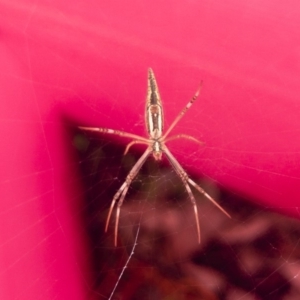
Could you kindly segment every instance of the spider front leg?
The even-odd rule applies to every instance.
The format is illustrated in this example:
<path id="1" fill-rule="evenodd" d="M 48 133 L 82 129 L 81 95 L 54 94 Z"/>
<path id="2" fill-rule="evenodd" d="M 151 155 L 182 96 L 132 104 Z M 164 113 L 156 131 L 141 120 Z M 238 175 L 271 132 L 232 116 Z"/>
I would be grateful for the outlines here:
<path id="1" fill-rule="evenodd" d="M 205 192 L 203 188 L 202 188 L 192 180 L 193 179 L 188 178 L 188 182 L 193 186 L 203 195 L 208 199 L 217 207 L 228 217 L 231 218 L 230 214 L 217 203 L 210 195 Z"/>
<path id="2" fill-rule="evenodd" d="M 140 169 L 151 152 L 151 148 L 147 148 L 147 149 L 144 153 L 139 159 L 133 167 L 127 176 L 124 183 L 122 185 L 117 192 L 113 198 L 109 211 L 106 222 L 105 231 L 107 231 L 109 222 L 111 217 L 112 211 L 118 198 L 120 198 L 118 203 L 117 206 L 116 216 L 115 227 L 115 236 L 114 241 L 115 247 L 117 244 L 117 238 L 119 219 L 120 213 L 120 209 L 122 205 L 127 192 L 131 183 L 138 173 Z"/>
<path id="3" fill-rule="evenodd" d="M 232 217 L 208 194 L 198 185 L 192 180 L 190 179 L 184 170 L 176 159 L 168 149 L 165 145 L 164 151 L 167 157 L 174 168 L 176 172 L 182 180 L 186 189 L 188 193 L 193 206 L 196 220 L 198 236 L 198 240 L 200 244 L 200 227 L 198 217 L 198 211 L 195 199 L 191 190 L 188 184 L 189 183 L 193 186 L 217 207 L 227 216 L 230 218 Z"/>
<path id="4" fill-rule="evenodd" d="M 198 240 L 199 244 L 201 240 L 200 229 L 200 225 L 199 221 L 198 210 L 195 198 L 187 181 L 188 177 L 187 175 L 179 163 L 171 153 L 165 145 L 164 148 L 164 152 L 176 172 L 182 181 L 191 201 L 192 205 L 193 205 L 195 218 L 197 229 Z"/>

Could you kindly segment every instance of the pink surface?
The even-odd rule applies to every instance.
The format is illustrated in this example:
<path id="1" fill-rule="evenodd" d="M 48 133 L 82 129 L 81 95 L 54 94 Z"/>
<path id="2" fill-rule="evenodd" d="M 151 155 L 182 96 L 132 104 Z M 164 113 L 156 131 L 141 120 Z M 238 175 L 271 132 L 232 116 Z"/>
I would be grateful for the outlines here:
<path id="1" fill-rule="evenodd" d="M 1 194 L 0 207 L 0 299 L 86 299 L 89 287 L 84 255 L 84 237 L 74 214 L 78 200 L 78 179 L 67 147 L 66 134 L 62 118 L 67 117 L 76 121 L 80 125 L 103 126 L 144 134 L 143 115 L 147 68 L 152 67 L 156 75 L 165 106 L 166 123 L 169 124 L 195 91 L 200 80 L 204 81 L 201 97 L 173 132 L 184 132 L 205 141 L 206 147 L 200 150 L 194 145 L 174 143 L 176 157 L 187 167 L 212 178 L 221 185 L 249 197 L 265 206 L 298 216 L 299 196 L 300 127 L 299 108 L 300 41 L 299 37 L 300 1 L 258 1 L 244 2 L 231 0 L 225 4 L 221 1 L 148 1 L 116 1 L 112 3 L 105 1 L 1 1 L 0 38 L 0 118 L 2 139 L 0 177 Z"/>

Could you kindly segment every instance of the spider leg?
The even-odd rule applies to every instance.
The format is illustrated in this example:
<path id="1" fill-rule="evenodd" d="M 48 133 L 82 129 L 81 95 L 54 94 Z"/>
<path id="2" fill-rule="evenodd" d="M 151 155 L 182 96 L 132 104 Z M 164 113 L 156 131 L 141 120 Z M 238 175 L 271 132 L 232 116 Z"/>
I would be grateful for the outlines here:
<path id="1" fill-rule="evenodd" d="M 114 245 L 117 246 L 118 229 L 119 220 L 120 214 L 120 210 L 123 203 L 123 201 L 126 195 L 129 188 L 129 185 L 127 185 L 123 191 L 119 201 L 117 205 L 116 216 L 115 226 L 114 239 Z"/>
<path id="2" fill-rule="evenodd" d="M 122 137 L 131 138 L 137 140 L 142 141 L 146 143 L 148 142 L 148 139 L 145 138 L 134 134 L 122 131 L 107 128 L 87 127 L 79 126 L 78 128 L 83 130 L 94 131 L 106 134 L 109 134 L 118 135 Z"/>
<path id="3" fill-rule="evenodd" d="M 192 180 L 190 179 L 184 170 L 176 159 L 168 149 L 165 145 L 164 151 L 166 155 L 170 161 L 175 170 L 184 183 L 190 197 L 191 197 L 189 192 L 186 186 L 190 187 L 188 186 L 188 182 L 189 183 L 194 187 L 209 200 L 217 207 L 227 216 L 230 218 L 232 217 L 208 194 L 198 185 Z M 195 202 L 194 201 L 192 197 L 191 200 L 194 207 L 195 215 L 198 218 L 197 207 Z M 197 223 L 197 229 L 199 228 L 198 223 L 198 219 L 196 221 Z M 198 232 L 198 239 L 200 235 L 200 232 Z"/>
<path id="4" fill-rule="evenodd" d="M 108 226 L 111 216 L 113 209 L 115 205 L 116 201 L 119 197 L 127 185 L 127 182 L 125 181 L 114 196 L 112 201 L 111 204 L 107 217 L 105 228 L 105 232 L 107 232 Z"/>
<path id="5" fill-rule="evenodd" d="M 147 148 L 143 155 L 142 155 L 133 167 L 127 176 L 124 183 L 122 185 L 116 193 L 114 197 L 113 198 L 109 211 L 106 222 L 105 231 L 107 231 L 108 225 L 111 217 L 112 211 L 118 198 L 120 198 L 118 203 L 117 206 L 116 216 L 115 231 L 115 247 L 117 244 L 117 233 L 119 221 L 120 212 L 120 208 L 122 205 L 124 199 L 131 183 L 138 173 L 140 169 L 151 152 L 151 148 Z"/>
<path id="6" fill-rule="evenodd" d="M 224 213 L 227 217 L 231 218 L 230 214 L 226 212 L 226 210 L 221 207 L 210 195 L 205 192 L 203 188 L 202 188 L 192 180 L 189 178 L 188 177 L 188 182 L 193 186 L 202 194 L 209 200 Z"/>
<path id="7" fill-rule="evenodd" d="M 183 134 L 177 134 L 179 135 L 172 136 L 168 138 L 165 140 L 164 141 L 165 143 L 170 141 L 173 140 L 181 138 L 187 139 L 195 142 L 201 145 L 204 145 L 205 143 L 189 135 Z"/>
<path id="8" fill-rule="evenodd" d="M 195 218 L 197 229 L 198 241 L 199 245 L 201 241 L 200 228 L 199 217 L 198 213 L 198 209 L 197 207 L 195 198 L 190 187 L 185 179 L 182 179 L 184 178 L 180 176 L 187 191 L 192 204 L 193 205 Z M 180 174 L 178 171 L 178 175 Z"/>
<path id="9" fill-rule="evenodd" d="M 131 142 L 126 146 L 125 152 L 124 150 L 124 154 L 125 156 L 128 152 L 131 146 L 133 146 L 135 144 L 144 144 L 149 145 L 149 141 L 147 142 L 139 140 L 135 140 Z"/>
<path id="10" fill-rule="evenodd" d="M 163 138 L 164 140 L 167 137 L 170 132 L 178 122 L 184 115 L 186 112 L 192 105 L 198 97 L 201 91 L 202 85 L 202 80 L 198 89 L 192 98 L 184 108 L 174 120 L 164 135 Z"/>
<path id="11" fill-rule="evenodd" d="M 169 160 L 174 169 L 183 182 L 185 188 L 188 193 L 190 199 L 194 209 L 194 213 L 196 222 L 198 238 L 198 239 L 199 244 L 201 240 L 200 235 L 200 225 L 199 221 L 198 210 L 195 198 L 188 183 L 189 176 L 188 178 L 188 176 L 179 163 L 176 159 L 171 153 L 165 145 L 164 152 Z"/>

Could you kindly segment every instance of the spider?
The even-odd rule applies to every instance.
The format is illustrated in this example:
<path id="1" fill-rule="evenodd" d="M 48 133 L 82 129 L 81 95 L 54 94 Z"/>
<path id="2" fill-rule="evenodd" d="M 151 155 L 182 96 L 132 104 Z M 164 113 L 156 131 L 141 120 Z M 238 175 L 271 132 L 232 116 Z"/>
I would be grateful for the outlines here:
<path id="1" fill-rule="evenodd" d="M 177 160 L 166 146 L 167 142 L 180 138 L 187 139 L 202 145 L 202 142 L 191 136 L 184 134 L 179 134 L 169 137 L 168 136 L 171 131 L 199 96 L 202 86 L 202 82 L 193 97 L 184 108 L 177 116 L 171 124 L 167 131 L 163 135 L 164 120 L 162 103 L 154 73 L 151 68 L 148 71 L 148 88 L 146 100 L 145 115 L 145 123 L 149 138 L 122 131 L 106 128 L 86 127 L 78 126 L 83 130 L 94 131 L 106 134 L 111 134 L 133 139 L 127 146 L 125 150 L 124 155 L 126 154 L 131 146 L 135 144 L 144 144 L 148 147 L 143 154 L 134 165 L 121 186 L 114 196 L 111 203 L 106 222 L 105 228 L 105 232 L 107 232 L 108 227 L 112 212 L 117 201 L 116 218 L 114 236 L 114 244 L 117 245 L 118 227 L 121 207 L 130 185 L 151 153 L 156 161 L 160 161 L 164 153 L 183 183 L 193 206 L 197 229 L 198 241 L 200 244 L 200 227 L 197 207 L 195 198 L 192 192 L 190 185 L 196 189 L 222 211 L 226 216 L 231 217 L 217 202 L 189 177 Z"/>

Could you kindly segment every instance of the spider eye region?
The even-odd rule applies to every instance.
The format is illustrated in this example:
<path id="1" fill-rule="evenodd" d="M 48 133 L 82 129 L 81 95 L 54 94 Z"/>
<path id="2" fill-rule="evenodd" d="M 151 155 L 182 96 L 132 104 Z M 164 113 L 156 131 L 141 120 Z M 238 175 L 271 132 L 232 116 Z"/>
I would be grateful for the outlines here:
<path id="1" fill-rule="evenodd" d="M 161 143 L 158 141 L 154 141 L 153 146 L 152 145 L 153 149 L 152 153 L 155 160 L 161 160 L 162 158 L 162 154 Z"/>
<path id="2" fill-rule="evenodd" d="M 156 161 L 158 161 L 162 159 L 162 152 L 160 151 L 156 152 L 153 152 L 153 156 Z"/>

